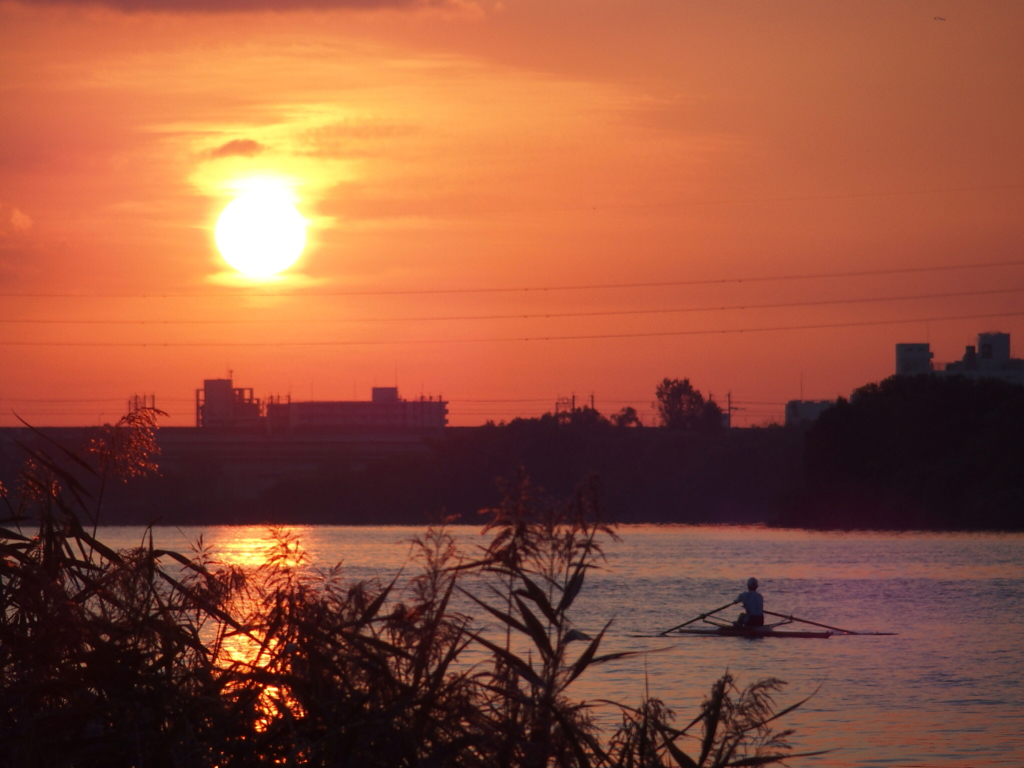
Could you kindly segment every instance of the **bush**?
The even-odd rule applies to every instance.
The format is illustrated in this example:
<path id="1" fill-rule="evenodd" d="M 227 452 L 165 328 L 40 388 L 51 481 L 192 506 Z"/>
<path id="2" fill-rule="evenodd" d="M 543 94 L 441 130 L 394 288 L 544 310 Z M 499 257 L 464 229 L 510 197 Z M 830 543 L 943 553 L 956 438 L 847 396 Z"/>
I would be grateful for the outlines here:
<path id="1" fill-rule="evenodd" d="M 472 556 L 461 555 L 442 524 L 416 541 L 418 573 L 405 583 L 345 582 L 340 568 L 310 570 L 296 539 L 280 530 L 263 566 L 246 570 L 215 565 L 199 541 L 192 557 L 156 548 L 151 536 L 137 549 L 113 552 L 82 525 L 83 518 L 95 525 L 105 483 L 154 470 L 150 455 L 156 412 L 141 410 L 104 431 L 82 456 L 56 446 L 31 452 L 17 495 L 1 492 L 8 511 L 0 536 L 0 766 L 460 766 L 761 766 L 789 757 L 786 735 L 772 731 L 774 679 L 739 690 L 728 674 L 714 685 L 697 718 L 678 731 L 665 704 L 652 698 L 623 711 L 623 726 L 607 737 L 589 719 L 587 705 L 568 696 L 568 686 L 591 667 L 627 654 L 600 652 L 607 625 L 592 638 L 573 627 L 569 612 L 591 569 L 600 565 L 602 541 L 616 536 L 600 519 L 596 481 L 589 482 L 564 504 L 545 500 L 522 475 L 490 515 L 491 544 Z M 487 637 L 470 616 L 451 608 L 457 592 L 504 628 L 504 637 Z M 462 656 L 469 646 L 487 651 L 486 660 L 470 665 Z M 525 641 L 530 653 L 515 652 Z"/>

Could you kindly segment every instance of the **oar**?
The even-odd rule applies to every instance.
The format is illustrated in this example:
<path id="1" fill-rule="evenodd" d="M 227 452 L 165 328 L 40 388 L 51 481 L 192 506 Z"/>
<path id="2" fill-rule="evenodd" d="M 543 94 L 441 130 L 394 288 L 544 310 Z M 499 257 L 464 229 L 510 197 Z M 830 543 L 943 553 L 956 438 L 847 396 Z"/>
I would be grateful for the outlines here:
<path id="1" fill-rule="evenodd" d="M 860 632 L 843 629 L 804 619 L 790 615 L 786 615 L 764 610 L 764 613 L 781 618 L 799 622 L 805 623 L 841 633 L 853 635 L 894 635 L 897 633 L 877 632 Z"/>
<path id="2" fill-rule="evenodd" d="M 688 621 L 659 633 L 659 636 L 664 636 L 674 631 L 726 609 L 735 604 L 735 600 L 716 609 L 696 617 Z"/>

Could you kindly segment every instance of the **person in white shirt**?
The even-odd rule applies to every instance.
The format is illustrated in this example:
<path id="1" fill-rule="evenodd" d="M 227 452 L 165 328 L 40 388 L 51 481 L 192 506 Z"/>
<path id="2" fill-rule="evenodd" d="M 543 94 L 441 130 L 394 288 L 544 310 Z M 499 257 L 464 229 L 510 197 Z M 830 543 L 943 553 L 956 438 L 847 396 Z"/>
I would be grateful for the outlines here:
<path id="1" fill-rule="evenodd" d="M 739 594 L 734 603 L 742 603 L 744 610 L 735 622 L 735 626 L 755 628 L 764 626 L 763 597 L 758 591 L 758 580 L 752 577 L 747 582 L 747 591 Z"/>

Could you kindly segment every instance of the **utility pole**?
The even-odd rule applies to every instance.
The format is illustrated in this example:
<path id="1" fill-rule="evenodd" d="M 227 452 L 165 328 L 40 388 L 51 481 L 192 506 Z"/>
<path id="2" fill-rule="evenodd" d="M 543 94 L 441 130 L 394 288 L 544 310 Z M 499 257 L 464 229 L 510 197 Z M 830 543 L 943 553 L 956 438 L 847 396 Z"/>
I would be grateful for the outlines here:
<path id="1" fill-rule="evenodd" d="M 744 410 L 744 408 L 732 406 L 731 399 L 731 389 L 727 394 L 727 428 L 731 428 L 731 417 L 733 411 Z"/>
<path id="2" fill-rule="evenodd" d="M 155 395 L 135 394 L 128 400 L 127 407 L 127 413 L 133 413 L 145 409 L 151 409 L 155 410 Z"/>

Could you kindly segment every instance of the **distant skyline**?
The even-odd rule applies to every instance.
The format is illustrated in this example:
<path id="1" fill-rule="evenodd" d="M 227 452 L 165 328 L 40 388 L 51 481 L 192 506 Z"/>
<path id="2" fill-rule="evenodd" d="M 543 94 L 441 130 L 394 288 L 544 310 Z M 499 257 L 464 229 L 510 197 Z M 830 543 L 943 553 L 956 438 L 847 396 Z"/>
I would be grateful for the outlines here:
<path id="1" fill-rule="evenodd" d="M 518 0 L 348 0 L 0 2 L 0 407 L 0 426 L 17 424 L 12 409 L 35 424 L 93 424 L 116 419 L 131 394 L 154 394 L 174 425 L 192 424 L 195 388 L 232 370 L 237 385 L 300 399 L 368 399 L 371 387 L 398 385 L 403 396 L 444 395 L 455 425 L 539 415 L 573 393 L 609 414 L 629 404 L 650 416 L 655 386 L 663 377 L 685 377 L 722 404 L 731 390 L 740 425 L 781 419 L 785 400 L 833 398 L 893 373 L 895 342 L 929 342 L 937 361 L 957 360 L 979 331 L 1008 331 L 1020 358 L 1024 334 L 1024 8 L 1020 2 L 721 3 Z M 212 227 L 223 209 L 253 177 L 281 179 L 310 227 L 300 261 L 276 278 L 255 280 L 236 273 L 217 252 Z"/>

